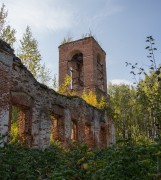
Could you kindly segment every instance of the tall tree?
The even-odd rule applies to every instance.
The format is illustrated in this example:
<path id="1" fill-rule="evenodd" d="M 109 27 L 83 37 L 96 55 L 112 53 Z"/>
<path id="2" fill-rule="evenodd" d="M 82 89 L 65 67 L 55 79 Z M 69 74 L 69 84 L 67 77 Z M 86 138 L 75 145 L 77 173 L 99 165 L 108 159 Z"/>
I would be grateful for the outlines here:
<path id="1" fill-rule="evenodd" d="M 2 33 L 2 31 L 6 22 L 6 19 L 8 15 L 8 11 L 6 11 L 5 6 L 3 3 L 0 10 L 0 33 Z"/>
<path id="2" fill-rule="evenodd" d="M 146 70 L 143 68 L 138 66 L 138 63 L 133 64 L 129 63 L 126 62 L 126 64 L 131 66 L 131 74 L 133 74 L 135 80 L 139 80 L 135 83 L 137 84 L 136 88 L 137 94 L 136 102 L 140 107 L 140 118 L 142 123 L 140 127 L 143 129 L 146 136 L 153 140 L 158 139 L 161 137 L 161 118 L 160 120 L 161 114 L 161 66 L 157 63 L 154 52 L 158 49 L 154 47 L 155 45 L 155 41 L 153 37 L 152 36 L 148 36 L 146 40 L 148 44 L 145 49 L 148 50 L 148 55 L 147 57 L 149 61 L 149 68 L 150 69 Z"/>
<path id="3" fill-rule="evenodd" d="M 111 107 L 113 112 L 112 113 L 115 125 L 116 131 L 116 135 L 118 140 L 121 139 L 125 139 L 130 138 L 136 143 L 149 143 L 153 141 L 154 139 L 154 134 L 152 134 L 152 130 L 154 125 L 152 122 L 152 119 L 150 115 L 149 110 L 147 103 L 146 95 L 143 92 L 142 95 L 138 96 L 138 92 L 137 88 L 131 87 L 128 85 L 121 84 L 123 85 L 109 85 L 108 90 L 109 95 L 110 93 L 110 97 Z"/>
<path id="4" fill-rule="evenodd" d="M 27 26 L 26 31 L 23 35 L 23 36 L 22 40 L 20 40 L 21 45 L 20 46 L 20 52 L 19 57 L 22 61 L 24 63 L 34 76 L 36 78 L 38 78 L 38 73 L 40 69 L 41 65 L 40 63 L 41 59 L 41 57 L 40 53 L 38 49 L 38 44 L 35 38 L 33 38 L 31 30 L 29 26 Z"/>
<path id="5" fill-rule="evenodd" d="M 0 38 L 11 45 L 13 48 L 13 45 L 16 41 L 15 33 L 16 35 L 16 30 L 11 27 L 11 26 L 7 24 L 7 20 L 8 12 L 5 8 L 5 6 L 3 3 L 0 10 Z"/>
<path id="6" fill-rule="evenodd" d="M 124 138 L 128 137 L 128 133 L 132 131 L 132 127 L 134 124 L 134 119 L 132 119 L 133 115 L 134 101 L 133 102 L 135 95 L 135 90 L 132 86 L 131 88 L 129 85 L 120 84 L 122 85 L 114 85 L 110 84 L 108 87 L 108 92 L 110 96 L 110 104 L 113 111 L 113 116 L 116 128 L 117 136 L 119 138 Z"/>
<path id="7" fill-rule="evenodd" d="M 21 39 L 20 41 L 21 45 L 20 48 L 20 52 L 18 55 L 19 57 L 26 66 L 31 72 L 36 79 L 42 83 L 43 83 L 47 85 L 49 82 L 51 78 L 50 77 L 50 72 L 46 67 L 45 65 L 41 65 L 41 55 L 38 49 L 38 43 L 35 38 L 34 39 L 31 30 L 29 26 L 27 26 L 26 31 L 23 35 L 22 41 Z"/>

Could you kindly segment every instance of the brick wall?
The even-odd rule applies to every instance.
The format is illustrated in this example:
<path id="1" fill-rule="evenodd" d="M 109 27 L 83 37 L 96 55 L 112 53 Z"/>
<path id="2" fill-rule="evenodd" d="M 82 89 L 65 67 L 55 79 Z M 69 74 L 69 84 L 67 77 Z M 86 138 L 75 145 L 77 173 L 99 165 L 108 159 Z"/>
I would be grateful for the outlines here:
<path id="1" fill-rule="evenodd" d="M 101 111 L 89 105 L 79 97 L 69 97 L 61 95 L 56 92 L 37 82 L 32 75 L 21 62 L 19 59 L 14 56 L 15 55 L 1 46 L 0 49 L 0 133 L 3 134 L 10 131 L 11 122 L 12 106 L 15 106 L 19 108 L 18 122 L 19 140 L 30 147 L 41 148 L 47 148 L 50 144 L 50 137 L 53 136 L 53 139 L 61 141 L 65 146 L 70 146 L 72 139 L 72 131 L 74 130 L 75 135 L 74 139 L 81 143 L 86 143 L 90 146 L 94 148 L 108 147 L 112 143 L 114 143 L 114 130 L 112 121 L 108 117 L 105 111 Z M 4 140 L 6 142 L 10 140 L 9 134 Z M 103 132 L 101 129 L 102 126 L 105 127 Z M 89 78 L 93 76 L 93 74 L 89 74 Z M 91 79 L 87 82 L 93 81 L 92 77 Z M 73 121 L 75 126 L 73 130 L 73 128 Z M 63 61 L 62 64 L 63 67 Z"/>
<path id="2" fill-rule="evenodd" d="M 107 92 L 107 88 L 106 69 L 106 55 L 105 51 L 104 51 L 93 37 L 89 37 L 87 38 L 86 38 L 64 44 L 59 46 L 59 84 L 61 85 L 63 82 L 65 78 L 66 74 L 71 74 L 70 72 L 70 68 L 72 61 L 72 57 L 74 57 L 74 55 L 82 53 L 83 57 L 83 67 L 81 73 L 83 73 L 82 77 L 80 78 L 82 79 L 84 84 L 82 88 L 77 88 L 76 89 L 74 85 L 73 88 L 80 96 L 84 89 L 91 90 L 96 93 L 99 97 L 102 96 L 106 96 Z M 102 84 L 100 85 L 98 78 L 99 74 L 98 73 L 98 68 L 97 59 L 99 55 L 101 62 L 101 68 Z M 77 70 L 78 69 L 74 69 L 73 72 L 73 77 Z"/>

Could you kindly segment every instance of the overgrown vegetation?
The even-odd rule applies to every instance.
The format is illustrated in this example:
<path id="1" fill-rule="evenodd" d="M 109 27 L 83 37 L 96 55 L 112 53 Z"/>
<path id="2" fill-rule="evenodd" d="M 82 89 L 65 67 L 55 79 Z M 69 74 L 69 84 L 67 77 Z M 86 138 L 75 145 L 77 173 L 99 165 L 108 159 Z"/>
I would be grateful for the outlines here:
<path id="1" fill-rule="evenodd" d="M 147 56 L 148 60 L 145 64 L 149 63 L 149 68 L 139 67 L 138 63 L 133 64 L 126 62 L 127 66 L 131 67 L 131 74 L 133 75 L 135 87 L 128 85 L 111 85 L 107 88 L 111 97 L 111 108 L 117 134 L 117 139 L 121 139 L 132 138 L 133 142 L 137 144 L 148 144 L 160 141 L 161 133 L 161 67 L 155 58 L 154 52 L 157 50 L 154 46 L 155 46 L 155 41 L 152 36 L 148 36 L 146 40 L 148 44 L 145 49 L 149 51 Z"/>
<path id="2" fill-rule="evenodd" d="M 13 48 L 14 43 L 16 42 L 16 38 L 15 33 L 16 35 L 16 30 L 14 29 L 8 24 L 7 19 L 8 15 L 8 11 L 6 9 L 4 4 L 3 3 L 0 9 L 0 38 L 11 45 Z"/>
<path id="3" fill-rule="evenodd" d="M 19 112 L 18 107 L 14 106 L 12 106 L 12 116 L 11 123 L 10 138 L 10 142 L 11 144 L 14 143 L 18 142 L 18 138 L 19 140 L 18 135 L 18 110 Z"/>
<path id="4" fill-rule="evenodd" d="M 45 65 L 44 63 L 42 66 L 41 61 L 41 55 L 38 49 L 38 43 L 35 38 L 34 38 L 32 34 L 31 29 L 29 26 L 27 26 L 26 31 L 23 35 L 22 40 L 20 40 L 20 47 L 18 56 L 21 60 L 23 64 L 27 67 L 36 79 L 40 82 L 44 84 L 49 85 L 50 80 L 51 80 L 49 68 L 48 70 Z"/>
<path id="5" fill-rule="evenodd" d="M 153 145 L 145 146 L 147 145 L 134 146 L 129 144 L 129 142 L 125 142 L 123 146 L 113 147 L 108 149 L 100 150 L 91 150 L 85 145 L 81 145 L 75 144 L 69 149 L 64 149 L 59 146 L 53 145 L 45 150 L 31 149 L 23 147 L 17 144 L 8 145 L 4 148 L 0 148 L 0 179 L 37 179 L 72 180 L 81 179 L 85 180 L 94 179 L 94 180 L 121 179 L 156 179 L 161 177 L 160 170 L 161 172 L 161 145 Z"/>
<path id="6" fill-rule="evenodd" d="M 98 98 L 94 92 L 90 90 L 91 91 L 84 89 L 83 94 L 82 92 L 81 98 L 87 102 L 89 104 L 93 106 L 99 108 L 97 109 L 102 109 L 107 110 L 109 102 L 108 104 L 107 100 L 103 97 L 102 96 L 99 100 Z M 70 88 L 71 80 L 71 76 L 67 75 L 66 76 L 63 83 L 58 87 L 55 89 L 58 89 L 58 93 L 68 96 L 76 96 L 78 95 L 76 91 Z"/>

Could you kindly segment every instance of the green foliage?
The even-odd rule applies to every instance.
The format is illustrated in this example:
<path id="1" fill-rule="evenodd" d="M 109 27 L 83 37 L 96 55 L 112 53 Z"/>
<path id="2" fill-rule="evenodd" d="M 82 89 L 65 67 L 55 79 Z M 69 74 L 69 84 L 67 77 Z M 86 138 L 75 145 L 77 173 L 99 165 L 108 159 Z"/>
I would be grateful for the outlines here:
<path id="1" fill-rule="evenodd" d="M 52 86 L 55 91 L 58 91 L 58 85 L 56 75 L 54 75 L 54 78 L 52 80 Z"/>
<path id="2" fill-rule="evenodd" d="M 124 84 L 120 85 L 109 85 L 108 90 L 109 95 L 110 93 L 110 104 L 112 111 L 112 115 L 115 125 L 116 132 L 116 136 L 118 140 L 123 139 L 132 138 L 133 142 L 139 144 L 149 144 L 155 141 L 157 134 L 159 131 L 156 126 L 156 118 L 154 118 L 154 111 L 159 114 L 160 112 L 159 108 L 160 108 L 159 102 L 158 102 L 156 98 L 155 102 L 157 103 L 155 108 L 151 109 L 150 100 L 149 102 L 149 97 L 147 97 L 149 91 L 155 91 L 155 89 L 146 88 L 146 84 L 143 88 L 140 83 L 136 88 L 135 88 L 128 85 L 122 85 Z M 156 97 L 155 93 L 151 93 L 152 97 Z M 159 100 L 159 94 L 157 94 Z M 137 89 L 140 88 L 139 90 Z M 144 92 L 147 91 L 146 93 Z"/>
<path id="3" fill-rule="evenodd" d="M 36 79 L 42 83 L 48 85 L 49 81 L 51 80 L 50 76 L 50 72 L 46 67 L 45 65 L 41 65 L 41 55 L 38 49 L 38 43 L 35 38 L 34 39 L 31 30 L 29 26 L 27 26 L 26 31 L 23 36 L 22 40 L 20 40 L 21 45 L 20 48 L 20 52 L 18 55 L 19 57 L 26 66 L 31 72 Z"/>
<path id="4" fill-rule="evenodd" d="M 8 15 L 8 11 L 5 9 L 5 5 L 3 3 L 0 10 L 0 33 L 2 31 L 6 22 L 6 19 Z"/>
<path id="5" fill-rule="evenodd" d="M 101 150 L 91 150 L 85 145 L 73 144 L 71 148 L 67 149 L 64 149 L 59 146 L 54 145 L 44 150 L 32 149 L 26 148 L 16 144 L 7 146 L 3 148 L 0 148 L 0 179 L 56 179 L 74 179 L 72 180 L 81 179 L 93 179 L 97 180 L 104 179 L 115 179 L 154 179 L 158 177 L 161 170 L 161 145 L 150 145 L 134 146 L 127 142 L 122 146 Z"/>
<path id="6" fill-rule="evenodd" d="M 10 143 L 14 143 L 18 142 L 18 111 L 19 111 L 18 107 L 14 106 L 12 106 L 12 115 L 11 124 L 10 137 L 11 141 L 10 139 Z"/>
<path id="7" fill-rule="evenodd" d="M 48 69 L 47 68 L 44 63 L 42 66 L 41 64 L 40 70 L 38 74 L 38 80 L 43 84 L 49 85 L 49 83 L 51 79 L 50 74 L 50 70 Z"/>
<path id="8" fill-rule="evenodd" d="M 137 117 L 138 119 L 136 110 L 137 111 L 135 102 L 136 92 L 134 88 L 127 85 L 122 84 L 120 85 L 114 85 L 110 84 L 108 87 L 108 92 L 110 96 L 110 104 L 113 111 L 112 110 L 112 114 L 114 121 L 116 130 L 116 134 L 118 139 L 123 138 L 123 139 L 128 138 L 132 136 L 134 136 L 135 130 L 138 130 Z"/>
<path id="9" fill-rule="evenodd" d="M 41 56 L 38 50 L 38 44 L 36 40 L 32 37 L 32 33 L 30 28 L 31 27 L 27 26 L 26 31 L 23 36 L 22 40 L 20 42 L 21 44 L 19 57 L 22 61 L 32 73 L 36 79 L 37 77 L 38 79 L 38 74 L 36 73 L 40 70 L 41 64 L 40 66 Z"/>
<path id="10" fill-rule="evenodd" d="M 16 36 L 15 38 L 16 30 L 14 29 L 9 25 L 7 25 L 7 20 L 8 12 L 5 8 L 5 6 L 3 3 L 0 10 L 0 38 L 9 44 L 13 47 L 13 46 L 16 41 Z"/>
<path id="11" fill-rule="evenodd" d="M 8 43 L 9 44 L 13 47 L 13 45 L 16 41 L 16 36 L 15 38 L 16 31 L 14 28 L 13 30 L 9 24 L 8 26 L 6 26 L 3 30 L 1 35 L 1 39 Z"/>
<path id="12" fill-rule="evenodd" d="M 148 49 L 148 55 L 147 57 L 150 64 L 149 66 L 149 70 L 146 71 L 143 67 L 139 67 L 138 63 L 133 64 L 126 62 L 126 66 L 131 65 L 131 73 L 135 81 L 136 86 L 135 87 L 127 85 L 109 85 L 108 90 L 109 95 L 110 93 L 110 102 L 112 110 L 112 115 L 114 120 L 116 131 L 116 135 L 118 140 L 132 138 L 133 143 L 142 144 L 149 144 L 155 141 L 160 141 L 161 131 L 161 119 L 160 121 L 161 113 L 161 69 L 156 60 L 154 53 L 157 49 L 152 46 L 156 45 L 152 36 L 148 36 L 146 41 L 149 45 L 144 49 Z"/>
<path id="13" fill-rule="evenodd" d="M 148 137 L 152 140 L 159 140 L 161 135 L 161 119 L 160 121 L 161 113 L 161 68 L 159 64 L 157 64 L 157 62 L 155 58 L 155 54 L 154 52 L 158 49 L 154 47 L 155 45 L 155 41 L 153 37 L 152 36 L 148 36 L 146 40 L 148 44 L 145 49 L 149 51 L 147 56 L 149 63 L 149 69 L 147 70 L 144 68 L 138 66 L 138 63 L 133 64 L 129 63 L 126 62 L 126 65 L 130 65 L 132 70 L 130 74 L 133 74 L 135 80 L 135 84 L 137 84 L 136 89 L 136 95 L 135 100 L 137 104 L 138 112 L 140 121 L 138 123 L 143 130 L 146 137 Z"/>

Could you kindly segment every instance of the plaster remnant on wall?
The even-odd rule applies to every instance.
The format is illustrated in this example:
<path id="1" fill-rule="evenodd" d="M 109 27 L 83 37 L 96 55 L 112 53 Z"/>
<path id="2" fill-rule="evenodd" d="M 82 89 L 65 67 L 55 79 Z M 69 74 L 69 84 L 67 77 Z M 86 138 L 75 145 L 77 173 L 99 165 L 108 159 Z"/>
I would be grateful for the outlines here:
<path id="1" fill-rule="evenodd" d="M 7 134 L 9 130 L 9 126 L 8 128 L 9 124 L 9 107 L 3 107 L 3 108 L 0 113 L 0 135 L 5 135 L 6 134 L 7 136 Z M 3 140 L 1 140 L 0 141 L 0 146 L 3 147 L 4 143 L 7 143 L 7 137 L 6 135 Z M 3 144 L 2 142 L 3 141 Z"/>

